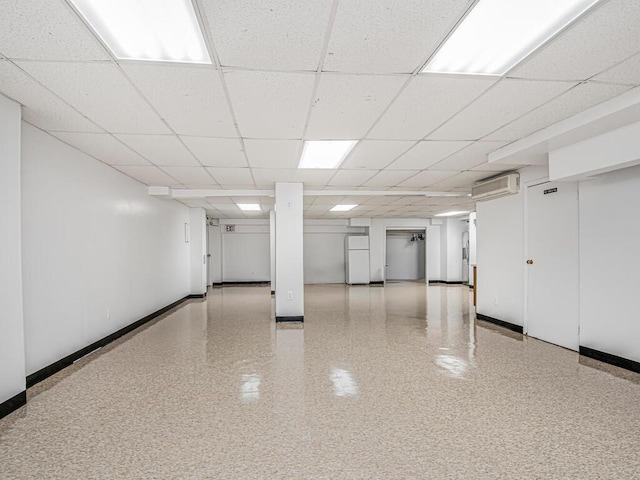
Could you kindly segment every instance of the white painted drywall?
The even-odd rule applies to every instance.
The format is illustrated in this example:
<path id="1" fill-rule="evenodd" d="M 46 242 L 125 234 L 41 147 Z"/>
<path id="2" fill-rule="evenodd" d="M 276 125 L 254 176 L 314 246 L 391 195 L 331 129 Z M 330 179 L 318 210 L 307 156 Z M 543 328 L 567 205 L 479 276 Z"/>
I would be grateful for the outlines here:
<path id="1" fill-rule="evenodd" d="M 22 291 L 21 238 L 21 114 L 20 105 L 0 95 L 0 279 L 0 404 L 25 390 L 25 362 Z"/>
<path id="2" fill-rule="evenodd" d="M 188 295 L 190 291 L 190 245 L 185 242 L 185 227 L 190 221 L 188 208 L 174 201 L 150 197 L 146 186 L 29 125 L 23 123 L 22 138 L 23 178 L 22 189 L 24 306 L 27 373 L 32 373 L 151 313 Z"/>
<path id="3" fill-rule="evenodd" d="M 425 241 L 411 241 L 411 234 L 388 234 L 386 240 L 386 274 L 387 280 L 417 280 L 425 278 Z"/>
<path id="4" fill-rule="evenodd" d="M 347 235 L 344 233 L 304 233 L 304 284 L 331 283 L 345 283 L 345 239 Z"/>
<path id="5" fill-rule="evenodd" d="M 598 178 L 580 183 L 579 195 L 580 227 L 580 345 L 640 362 L 640 325 L 637 302 L 638 288 L 637 277 L 640 270 L 640 257 L 638 253 L 640 234 L 640 223 L 637 219 L 637 208 L 640 203 L 640 167 L 632 167 L 603 175 Z"/>
<path id="6" fill-rule="evenodd" d="M 252 228 L 248 226 L 241 227 L 237 225 L 235 233 L 222 232 L 223 264 L 223 282 L 270 282 L 270 238 L 267 225 L 267 231 L 263 228 Z"/>
<path id="7" fill-rule="evenodd" d="M 477 243 L 476 220 L 476 212 L 472 212 L 469 216 L 469 225 L 468 223 L 469 238 L 469 285 L 473 285 L 474 281 L 473 274 L 473 268 L 477 261 Z"/>
<path id="8" fill-rule="evenodd" d="M 276 249 L 276 241 L 275 230 L 276 226 L 275 217 L 275 212 L 272 208 L 270 211 L 269 224 L 270 246 L 270 284 L 271 292 L 275 292 L 276 284 L 276 265 L 275 261 Z"/>
<path id="9" fill-rule="evenodd" d="M 526 184 L 537 179 L 545 179 L 548 175 L 548 170 L 544 167 L 533 166 L 521 170 L 521 188 L 519 194 L 486 201 L 478 202 L 476 206 L 477 220 L 477 305 L 476 312 L 518 325 L 523 325 L 524 317 L 524 190 Z"/>
<path id="10" fill-rule="evenodd" d="M 303 245 L 303 183 L 275 183 L 276 202 L 276 288 L 275 299 L 276 317 L 296 317 L 304 315 L 304 268 Z"/>
<path id="11" fill-rule="evenodd" d="M 441 226 L 439 225 L 431 225 L 428 230 L 427 245 L 427 257 L 429 266 L 428 270 L 428 280 L 433 281 L 439 281 L 444 279 L 441 276 L 441 232 L 440 234 Z"/>
<path id="12" fill-rule="evenodd" d="M 206 293 L 207 289 L 207 266 L 206 262 L 207 246 L 207 232 L 206 211 L 202 208 L 194 207 L 189 209 L 190 217 L 190 259 L 191 295 L 201 295 Z"/>
<path id="13" fill-rule="evenodd" d="M 210 278 L 211 284 L 218 284 L 222 283 L 222 249 L 221 226 L 215 222 L 211 222 L 215 224 L 208 226 L 209 237 L 208 250 L 210 257 L 209 256 L 210 270 Z"/>
<path id="14" fill-rule="evenodd" d="M 447 244 L 445 265 L 446 263 L 446 276 L 443 280 L 450 282 L 458 282 L 462 281 L 462 267 L 463 263 L 462 254 L 462 241 L 463 233 L 468 229 L 467 218 L 447 218 L 444 224 L 446 227 L 446 240 Z"/>

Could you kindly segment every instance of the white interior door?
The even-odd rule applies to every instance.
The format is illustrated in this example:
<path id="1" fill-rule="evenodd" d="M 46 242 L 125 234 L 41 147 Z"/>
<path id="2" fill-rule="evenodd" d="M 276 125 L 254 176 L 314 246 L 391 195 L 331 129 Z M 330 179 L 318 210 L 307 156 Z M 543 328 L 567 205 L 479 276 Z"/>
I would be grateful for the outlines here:
<path id="1" fill-rule="evenodd" d="M 527 194 L 527 262 L 526 266 L 528 276 L 527 299 L 527 335 L 573 350 L 578 350 L 579 342 L 579 266 L 578 189 L 577 183 L 548 182 L 543 184 L 528 187 Z"/>

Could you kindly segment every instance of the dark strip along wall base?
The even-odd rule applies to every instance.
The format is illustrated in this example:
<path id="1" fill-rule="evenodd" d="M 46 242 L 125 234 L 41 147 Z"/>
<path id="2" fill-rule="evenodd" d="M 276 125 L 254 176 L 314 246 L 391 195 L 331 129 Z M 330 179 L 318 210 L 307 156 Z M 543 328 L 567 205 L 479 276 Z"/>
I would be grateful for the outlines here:
<path id="1" fill-rule="evenodd" d="M 270 285 L 271 281 L 243 281 L 239 282 L 223 282 L 222 286 L 233 285 Z"/>
<path id="2" fill-rule="evenodd" d="M 103 347 L 124 335 L 130 332 L 161 315 L 191 298 L 204 298 L 206 294 L 200 295 L 189 295 L 117 331 L 45 367 L 38 371 L 32 374 L 27 376 L 26 381 L 27 388 L 31 387 L 63 369 L 71 365 L 77 360 L 99 348 Z"/>
<path id="3" fill-rule="evenodd" d="M 369 285 L 374 286 L 384 286 L 384 281 L 371 281 L 369 284 Z"/>
<path id="4" fill-rule="evenodd" d="M 276 322 L 304 322 L 304 316 L 276 316 Z"/>
<path id="5" fill-rule="evenodd" d="M 206 298 L 207 293 L 206 292 L 202 294 L 191 294 L 186 297 L 188 299 L 199 299 Z"/>
<path id="6" fill-rule="evenodd" d="M 466 285 L 466 283 L 461 281 L 453 281 L 435 280 L 429 280 L 428 284 L 437 284 L 456 285 Z"/>
<path id="7" fill-rule="evenodd" d="M 582 346 L 579 346 L 579 354 L 591 358 L 619 367 L 638 373 L 640 373 L 640 362 L 635 361 L 597 350 Z"/>
<path id="8" fill-rule="evenodd" d="M 0 404 L 0 419 L 3 418 L 19 408 L 25 405 L 27 400 L 26 390 L 1 403 Z"/>
<path id="9" fill-rule="evenodd" d="M 523 327 L 518 325 L 517 325 L 501 320 L 478 313 L 476 313 L 476 318 L 487 322 L 495 324 L 502 327 L 513 331 L 518 333 L 523 334 Z"/>

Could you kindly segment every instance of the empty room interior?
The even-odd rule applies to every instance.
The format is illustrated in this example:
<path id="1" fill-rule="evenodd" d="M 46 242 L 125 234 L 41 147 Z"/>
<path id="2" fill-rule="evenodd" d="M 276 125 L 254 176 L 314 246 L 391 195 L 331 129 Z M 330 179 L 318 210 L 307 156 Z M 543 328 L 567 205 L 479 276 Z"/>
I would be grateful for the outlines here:
<path id="1" fill-rule="evenodd" d="M 280 479 L 640 479 L 640 319 L 638 312 L 640 169 L 640 3 L 636 0 L 39 0 L 2 0 L 0 6 L 0 479 Z"/>

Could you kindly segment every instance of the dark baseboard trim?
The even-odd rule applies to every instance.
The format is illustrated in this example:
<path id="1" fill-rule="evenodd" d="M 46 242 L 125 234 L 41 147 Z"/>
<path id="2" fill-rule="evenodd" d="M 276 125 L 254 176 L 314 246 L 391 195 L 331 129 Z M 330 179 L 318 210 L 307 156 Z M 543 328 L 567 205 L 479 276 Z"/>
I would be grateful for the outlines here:
<path id="1" fill-rule="evenodd" d="M 428 284 L 437 284 L 456 285 L 462 285 L 467 283 L 460 281 L 454 281 L 434 280 L 429 280 Z"/>
<path id="2" fill-rule="evenodd" d="M 222 286 L 225 286 L 230 285 L 228 286 L 237 285 L 270 285 L 271 281 L 241 281 L 239 282 L 223 282 Z"/>
<path id="3" fill-rule="evenodd" d="M 371 281 L 369 284 L 369 285 L 376 286 L 384 286 L 384 281 Z"/>
<path id="4" fill-rule="evenodd" d="M 212 285 L 211 286 L 215 288 L 217 287 L 221 287 L 224 285 L 221 283 L 212 283 Z"/>
<path id="5" fill-rule="evenodd" d="M 186 298 L 191 299 L 199 299 L 206 298 L 207 293 L 206 292 L 202 294 L 191 294 L 186 297 Z"/>
<path id="6" fill-rule="evenodd" d="M 149 315 L 75 352 L 27 376 L 26 381 L 27 388 L 31 387 L 42 381 L 65 368 L 71 365 L 76 361 L 94 351 L 107 345 L 117 339 L 136 329 L 184 302 L 191 298 L 204 298 L 204 296 L 197 296 L 187 295 L 181 299 L 156 311 Z"/>
<path id="7" fill-rule="evenodd" d="M 27 399 L 26 390 L 1 403 L 0 404 L 0 419 L 3 418 L 26 404 Z"/>
<path id="8" fill-rule="evenodd" d="M 513 331 L 518 333 L 523 334 L 523 327 L 518 325 L 517 325 L 501 320 L 478 313 L 476 313 L 476 318 L 480 320 L 495 324 L 502 327 Z"/>
<path id="9" fill-rule="evenodd" d="M 280 323 L 281 322 L 304 322 L 304 316 L 276 316 L 276 322 Z"/>
<path id="10" fill-rule="evenodd" d="M 272 289 L 270 293 L 272 294 L 270 295 L 275 295 L 275 291 L 273 290 Z"/>
<path id="11" fill-rule="evenodd" d="M 591 358 L 616 366 L 638 373 L 640 373 L 640 362 L 635 361 L 597 350 L 582 346 L 579 346 L 579 354 Z"/>

